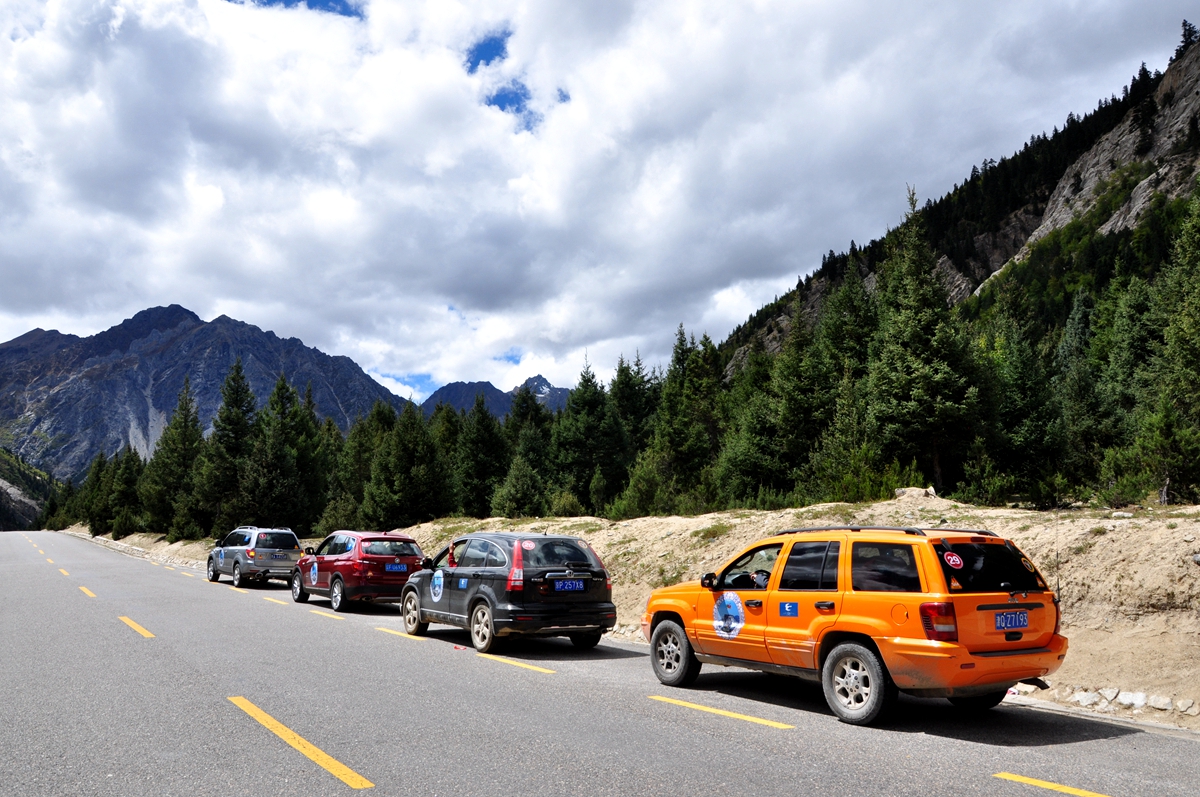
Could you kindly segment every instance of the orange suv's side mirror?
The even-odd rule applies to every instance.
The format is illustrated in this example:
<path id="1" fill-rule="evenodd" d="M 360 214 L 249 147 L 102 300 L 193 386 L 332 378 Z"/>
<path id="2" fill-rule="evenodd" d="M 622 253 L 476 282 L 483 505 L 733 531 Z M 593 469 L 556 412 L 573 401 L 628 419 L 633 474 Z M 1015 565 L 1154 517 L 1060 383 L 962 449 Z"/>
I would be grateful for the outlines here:
<path id="1" fill-rule="evenodd" d="M 715 587 L 717 578 L 715 573 L 710 572 L 702 575 L 700 583 L 703 588 L 712 589 Z"/>

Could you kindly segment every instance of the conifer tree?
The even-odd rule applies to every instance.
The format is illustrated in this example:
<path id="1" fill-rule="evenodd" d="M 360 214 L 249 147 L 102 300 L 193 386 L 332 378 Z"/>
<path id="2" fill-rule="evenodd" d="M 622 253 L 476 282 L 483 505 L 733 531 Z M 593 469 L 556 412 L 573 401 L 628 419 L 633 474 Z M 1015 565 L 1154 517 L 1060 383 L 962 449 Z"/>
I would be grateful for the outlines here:
<path id="1" fill-rule="evenodd" d="M 100 451 L 93 460 L 80 490 L 79 499 L 82 519 L 88 524 L 90 534 L 94 537 L 106 534 L 111 530 L 111 507 L 109 502 L 111 483 L 110 465 L 104 454 Z"/>
<path id="2" fill-rule="evenodd" d="M 393 407 L 378 400 L 366 417 L 356 419 L 347 436 L 332 459 L 333 464 L 329 482 L 329 498 L 317 527 L 321 533 L 327 534 L 340 529 L 356 529 L 365 528 L 360 512 L 365 486 L 371 477 L 372 462 L 385 437 L 395 426 L 398 417 Z M 332 451 L 336 444 L 331 444 L 326 447 Z"/>
<path id="3" fill-rule="evenodd" d="M 191 497 L 193 490 L 193 468 L 203 440 L 196 404 L 190 388 L 190 380 L 186 377 L 174 413 L 168 422 L 152 456 L 142 473 L 138 490 L 145 511 L 147 531 L 158 534 L 167 534 L 172 531 L 176 518 L 177 504 Z"/>
<path id="4" fill-rule="evenodd" d="M 256 419 L 252 446 L 239 473 L 242 493 L 241 497 L 246 515 L 244 522 L 264 527 L 287 527 L 303 535 L 309 530 L 305 525 L 308 498 L 298 464 L 297 450 L 300 443 L 296 420 L 301 405 L 296 391 L 281 373 L 265 406 Z"/>
<path id="5" fill-rule="evenodd" d="M 498 421 L 487 408 L 482 394 L 477 394 L 472 408 L 466 415 L 459 434 L 456 467 L 457 484 L 461 492 L 461 506 L 464 514 L 473 517 L 488 517 L 491 511 L 491 498 L 497 487 L 504 479 L 509 467 L 509 454 L 508 445 Z"/>
<path id="6" fill-rule="evenodd" d="M 121 539 L 141 530 L 142 526 L 141 502 L 138 493 L 138 484 L 144 465 L 139 455 L 127 444 L 125 449 L 114 458 L 110 502 L 113 515 L 112 526 L 112 539 Z"/>
<path id="7" fill-rule="evenodd" d="M 576 388 L 572 390 L 562 413 L 553 427 L 552 440 L 557 473 L 564 487 L 572 492 L 584 506 L 597 514 L 604 509 L 603 505 L 595 505 L 594 498 L 604 502 L 610 494 L 623 488 L 628 461 L 629 444 L 625 429 L 604 388 L 596 379 L 590 365 L 585 363 Z M 594 481 L 598 489 L 593 497 L 591 488 Z"/>
<path id="8" fill-rule="evenodd" d="M 361 513 L 364 524 L 368 529 L 383 530 L 409 526 L 445 515 L 453 509 L 450 467 L 437 450 L 427 424 L 415 405 L 410 404 L 405 407 L 393 429 L 385 435 L 373 461 L 370 480 L 365 487 Z"/>
<path id="9" fill-rule="evenodd" d="M 631 450 L 629 460 L 646 447 L 653 432 L 653 422 L 658 401 L 659 383 L 655 373 L 646 370 L 639 352 L 631 364 L 620 355 L 609 390 L 614 409 L 629 437 Z"/>
<path id="10" fill-rule="evenodd" d="M 903 462 L 915 458 L 928 469 L 939 492 L 953 479 L 967 440 L 972 439 L 979 389 L 970 381 L 971 367 L 966 341 L 950 316 L 945 291 L 936 273 L 934 254 L 924 239 L 913 190 L 909 191 L 909 214 L 898 234 L 895 249 L 882 270 L 880 327 L 867 377 L 869 387 L 868 412 L 879 433 L 885 457 Z"/>
<path id="11" fill-rule="evenodd" d="M 540 476 L 519 454 L 513 460 L 505 479 L 497 489 L 492 499 L 491 512 L 493 516 L 514 518 L 527 517 L 541 517 L 546 513 L 544 484 Z"/>
<path id="12" fill-rule="evenodd" d="M 253 445 L 253 434 L 257 409 L 257 401 L 247 380 L 239 357 L 231 367 L 222 386 L 222 402 L 213 421 L 213 430 L 197 462 L 195 503 L 197 507 L 197 522 L 214 537 L 220 537 L 241 523 L 246 509 L 238 503 L 242 495 L 239 482 L 239 473 Z"/>
<path id="13" fill-rule="evenodd" d="M 551 433 L 555 418 L 539 401 L 527 385 L 522 385 L 517 391 L 508 414 L 504 422 L 504 433 L 514 457 L 519 456 L 534 470 L 544 477 L 549 476 L 553 469 L 550 461 Z"/>

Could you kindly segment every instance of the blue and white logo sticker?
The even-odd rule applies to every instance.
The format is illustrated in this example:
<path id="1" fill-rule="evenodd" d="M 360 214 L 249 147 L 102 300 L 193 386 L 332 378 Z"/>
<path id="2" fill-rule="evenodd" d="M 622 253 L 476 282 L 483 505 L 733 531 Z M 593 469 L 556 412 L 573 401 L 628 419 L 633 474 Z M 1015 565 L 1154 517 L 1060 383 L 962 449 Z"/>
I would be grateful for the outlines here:
<path id="1" fill-rule="evenodd" d="M 737 637 L 745 624 L 745 612 L 739 596 L 734 592 L 724 592 L 716 601 L 713 612 L 714 630 L 719 637 L 731 640 Z"/>
<path id="2" fill-rule="evenodd" d="M 779 613 L 780 617 L 798 617 L 798 602 L 780 602 L 779 607 Z"/>
<path id="3" fill-rule="evenodd" d="M 314 585 L 317 583 L 318 569 L 317 562 L 314 560 L 311 565 L 310 570 L 310 584 Z"/>
<path id="4" fill-rule="evenodd" d="M 458 583 L 458 589 L 464 590 L 467 588 L 467 584 L 468 578 L 459 578 Z"/>
<path id="5" fill-rule="evenodd" d="M 225 557 L 225 553 L 223 548 L 222 548 L 218 550 L 218 552 L 220 561 L 223 565 Z"/>
<path id="6" fill-rule="evenodd" d="M 443 571 L 439 569 L 435 571 L 431 578 L 430 589 L 431 598 L 434 602 L 438 602 L 442 599 L 444 578 Z"/>

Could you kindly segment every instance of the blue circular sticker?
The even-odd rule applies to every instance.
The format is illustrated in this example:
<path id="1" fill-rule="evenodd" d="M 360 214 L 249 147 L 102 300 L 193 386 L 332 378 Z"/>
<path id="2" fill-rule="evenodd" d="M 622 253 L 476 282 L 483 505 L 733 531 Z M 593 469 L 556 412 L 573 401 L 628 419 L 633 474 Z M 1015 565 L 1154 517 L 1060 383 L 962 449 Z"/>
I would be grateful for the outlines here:
<path id="1" fill-rule="evenodd" d="M 724 592 L 716 601 L 713 612 L 714 630 L 719 637 L 730 640 L 736 638 L 745 624 L 745 612 L 739 596 L 734 592 Z"/>
<path id="2" fill-rule="evenodd" d="M 430 589 L 431 599 L 435 602 L 439 602 L 443 593 L 443 584 L 444 578 L 443 571 L 439 569 L 435 571 L 431 578 Z"/>
<path id="3" fill-rule="evenodd" d="M 311 565 L 310 572 L 310 584 L 315 585 L 317 582 L 318 569 L 317 562 L 314 560 Z"/>

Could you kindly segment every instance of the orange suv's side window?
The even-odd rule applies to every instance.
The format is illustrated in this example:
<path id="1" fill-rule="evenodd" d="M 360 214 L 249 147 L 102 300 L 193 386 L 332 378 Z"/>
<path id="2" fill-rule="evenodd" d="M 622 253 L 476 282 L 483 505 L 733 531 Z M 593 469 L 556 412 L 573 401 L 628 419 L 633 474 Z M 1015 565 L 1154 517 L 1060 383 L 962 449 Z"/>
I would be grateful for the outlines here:
<path id="1" fill-rule="evenodd" d="M 856 591 L 885 592 L 922 592 L 922 586 L 913 545 L 876 542 L 856 542 L 852 543 L 851 568 L 852 589 Z"/>

